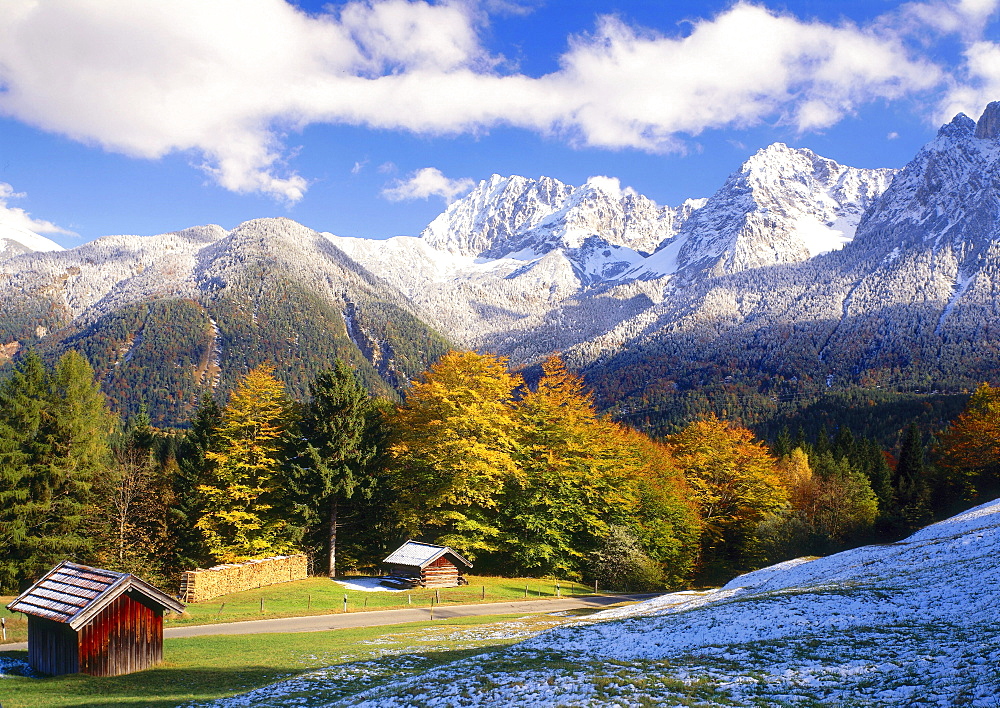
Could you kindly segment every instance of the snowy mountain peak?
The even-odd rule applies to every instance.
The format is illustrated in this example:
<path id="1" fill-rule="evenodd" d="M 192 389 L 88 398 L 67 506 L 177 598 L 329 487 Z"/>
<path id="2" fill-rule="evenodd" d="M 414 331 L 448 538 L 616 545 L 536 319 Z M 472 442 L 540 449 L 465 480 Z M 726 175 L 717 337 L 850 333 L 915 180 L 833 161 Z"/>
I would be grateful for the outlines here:
<path id="1" fill-rule="evenodd" d="M 683 269 L 721 274 L 784 263 L 801 261 L 823 253 L 839 249 L 852 240 L 864 210 L 888 187 L 896 171 L 889 169 L 861 169 L 845 166 L 808 150 L 775 143 L 760 150 L 749 158 L 702 207 L 692 214 L 674 240 L 668 243 L 645 264 L 647 274 L 666 275 Z"/>
<path id="2" fill-rule="evenodd" d="M 976 125 L 974 134 L 976 138 L 983 139 L 994 139 L 1000 136 L 1000 102 L 995 101 L 988 104 Z"/>
<path id="3" fill-rule="evenodd" d="M 26 253 L 59 251 L 64 250 L 59 244 L 35 232 L 17 225 L 0 223 L 0 259 L 5 259 Z"/>
<path id="4" fill-rule="evenodd" d="M 937 137 L 953 137 L 962 138 L 974 135 L 976 128 L 976 122 L 963 113 L 958 113 L 950 122 L 942 126 L 938 131 Z"/>
<path id="5" fill-rule="evenodd" d="M 662 207 L 628 187 L 623 187 L 617 179 L 603 176 L 593 176 L 582 186 L 574 187 L 549 177 L 541 177 L 535 180 L 519 176 L 505 177 L 494 175 L 480 183 L 465 197 L 453 203 L 424 229 L 421 236 L 432 247 L 460 255 L 491 258 L 498 258 L 509 254 L 530 251 L 540 255 L 556 248 L 579 249 L 589 237 L 596 236 L 611 244 L 646 253 L 653 252 L 661 242 L 673 236 L 696 205 L 691 203 L 677 209 Z"/>

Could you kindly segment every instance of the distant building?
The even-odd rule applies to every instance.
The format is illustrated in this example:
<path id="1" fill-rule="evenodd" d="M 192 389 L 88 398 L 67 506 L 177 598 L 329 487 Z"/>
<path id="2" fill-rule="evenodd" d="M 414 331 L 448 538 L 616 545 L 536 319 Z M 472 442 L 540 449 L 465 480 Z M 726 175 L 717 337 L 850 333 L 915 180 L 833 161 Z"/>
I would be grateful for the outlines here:
<path id="1" fill-rule="evenodd" d="M 113 676 L 137 672 L 162 661 L 164 611 L 183 613 L 183 604 L 133 575 L 89 567 L 65 561 L 59 564 L 6 607 L 28 615 L 28 657 L 30 665 L 38 672 L 51 675 L 85 673 L 96 676 Z"/>
<path id="2" fill-rule="evenodd" d="M 390 574 L 381 582 L 385 585 L 402 589 L 414 587 L 451 587 L 466 584 L 463 573 L 473 565 L 458 553 L 449 547 L 409 540 L 386 558 L 383 562 Z"/>

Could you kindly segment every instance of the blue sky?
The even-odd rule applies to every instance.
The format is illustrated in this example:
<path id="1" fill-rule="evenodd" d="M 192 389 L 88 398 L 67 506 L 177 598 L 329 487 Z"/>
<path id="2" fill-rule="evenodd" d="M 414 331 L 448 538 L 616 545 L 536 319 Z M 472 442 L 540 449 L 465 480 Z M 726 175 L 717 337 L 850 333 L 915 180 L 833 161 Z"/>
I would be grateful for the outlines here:
<path id="1" fill-rule="evenodd" d="M 611 176 L 664 205 L 711 194 L 755 150 L 779 140 L 858 167 L 901 166 L 958 110 L 976 117 L 988 101 L 1000 98 L 1000 0 L 810 0 L 762 3 L 463 0 L 432 2 L 377 0 L 338 3 L 274 0 L 4 0 L 0 5 L 0 220 L 32 228 L 69 248 L 108 233 L 154 234 L 212 222 L 230 228 L 249 218 L 284 215 L 317 229 L 352 236 L 414 235 L 463 190 L 494 173 L 550 176 L 578 185 L 594 174 Z"/>

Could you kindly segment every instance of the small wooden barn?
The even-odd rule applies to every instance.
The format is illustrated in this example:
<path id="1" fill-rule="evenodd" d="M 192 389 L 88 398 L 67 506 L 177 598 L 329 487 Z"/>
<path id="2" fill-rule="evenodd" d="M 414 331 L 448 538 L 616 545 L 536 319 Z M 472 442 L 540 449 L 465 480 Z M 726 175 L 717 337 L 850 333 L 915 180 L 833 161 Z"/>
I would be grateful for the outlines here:
<path id="1" fill-rule="evenodd" d="M 38 672 L 51 675 L 85 673 L 97 676 L 115 676 L 140 671 L 162 661 L 163 635 L 163 616 L 165 611 L 182 612 L 185 605 L 131 574 L 94 568 L 65 561 L 59 564 L 7 606 L 8 610 L 22 612 L 28 616 L 28 657 L 30 665 Z"/>
<path id="2" fill-rule="evenodd" d="M 421 587 L 452 587 L 465 584 L 464 572 L 472 567 L 471 563 L 449 547 L 409 540 L 387 557 L 383 562 L 387 567 L 389 574 L 381 583 L 388 586 L 400 588 Z"/>

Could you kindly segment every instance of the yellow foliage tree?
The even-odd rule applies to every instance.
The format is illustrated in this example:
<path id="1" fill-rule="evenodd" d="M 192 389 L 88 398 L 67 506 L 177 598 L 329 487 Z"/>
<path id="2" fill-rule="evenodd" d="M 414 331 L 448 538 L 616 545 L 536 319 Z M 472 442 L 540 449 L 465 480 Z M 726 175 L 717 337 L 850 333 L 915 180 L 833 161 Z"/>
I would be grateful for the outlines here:
<path id="1" fill-rule="evenodd" d="M 215 448 L 205 454 L 211 465 L 209 482 L 197 488 L 203 514 L 196 524 L 204 536 L 210 552 L 218 562 L 234 562 L 286 552 L 292 549 L 291 530 L 287 523 L 272 512 L 274 499 L 281 486 L 279 475 L 282 439 L 289 421 L 290 404 L 281 382 L 273 376 L 273 366 L 263 365 L 250 371 L 239 381 L 224 410 L 221 425 L 217 431 Z"/>
<path id="2" fill-rule="evenodd" d="M 491 515 L 483 512 L 495 509 L 506 481 L 521 474 L 515 459 L 519 427 L 512 413 L 513 392 L 521 383 L 521 377 L 508 374 L 506 358 L 467 351 L 450 351 L 429 369 L 408 393 L 405 404 L 398 409 L 393 420 L 396 437 L 391 449 L 395 462 L 394 485 L 397 491 L 399 517 L 409 532 L 416 533 L 424 526 L 434 527 L 439 542 L 451 545 L 473 556 L 478 552 L 495 549 L 498 531 Z"/>
<path id="3" fill-rule="evenodd" d="M 748 559 L 752 559 L 756 527 L 766 517 L 784 508 L 788 502 L 788 491 L 779 474 L 776 462 L 762 443 L 755 441 L 750 430 L 728 424 L 712 416 L 689 424 L 684 430 L 668 437 L 667 442 L 674 458 L 694 492 L 704 524 L 702 546 L 703 560 L 709 573 L 726 574 L 746 568 Z"/>

